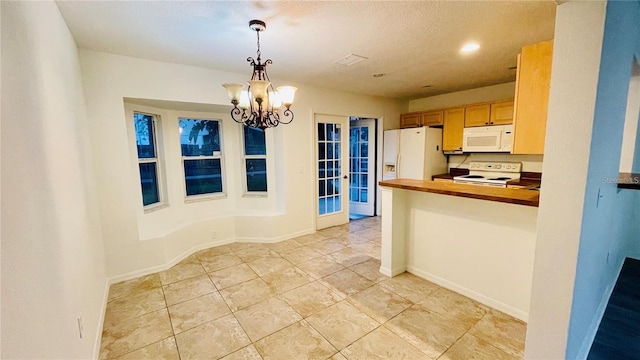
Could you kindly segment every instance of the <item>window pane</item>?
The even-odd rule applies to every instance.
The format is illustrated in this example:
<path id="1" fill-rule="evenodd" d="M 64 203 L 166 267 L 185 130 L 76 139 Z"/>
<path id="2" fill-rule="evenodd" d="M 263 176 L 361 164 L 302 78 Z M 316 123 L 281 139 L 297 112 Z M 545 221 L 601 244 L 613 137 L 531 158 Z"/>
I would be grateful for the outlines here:
<path id="1" fill-rule="evenodd" d="M 140 163 L 139 166 L 141 183 L 142 191 L 143 205 L 145 206 L 151 204 L 160 202 L 159 197 L 156 163 Z"/>
<path id="2" fill-rule="evenodd" d="M 367 157 L 368 155 L 368 143 L 361 143 L 360 154 L 361 157 Z"/>
<path id="3" fill-rule="evenodd" d="M 266 155 L 265 132 L 259 129 L 243 126 L 244 131 L 244 135 L 245 155 Z"/>
<path id="4" fill-rule="evenodd" d="M 221 164 L 220 159 L 205 159 L 201 160 L 184 160 L 185 179 L 187 196 L 212 193 L 222 192 Z"/>
<path id="5" fill-rule="evenodd" d="M 325 196 L 325 191 L 326 187 L 325 182 L 326 184 L 326 180 L 320 180 L 319 183 L 319 196 Z"/>
<path id="6" fill-rule="evenodd" d="M 325 158 L 325 143 L 318 143 L 318 159 L 320 160 L 324 160 Z"/>
<path id="7" fill-rule="evenodd" d="M 134 122 L 136 134 L 136 138 L 138 158 L 155 158 L 155 138 L 153 122 L 153 116 L 138 113 L 134 113 Z"/>
<path id="8" fill-rule="evenodd" d="M 326 162 L 324 161 L 319 161 L 319 173 L 318 175 L 320 179 L 324 179 L 326 176 L 326 170 L 325 172 L 326 166 Z"/>
<path id="9" fill-rule="evenodd" d="M 247 188 L 247 191 L 252 192 L 267 192 L 266 159 L 246 159 Z"/>
<path id="10" fill-rule="evenodd" d="M 368 201 L 367 190 L 365 189 L 360 189 L 360 202 L 367 203 Z"/>
<path id="11" fill-rule="evenodd" d="M 212 156 L 214 151 L 220 151 L 220 145 L 219 122 L 214 120 L 188 119 L 179 119 L 180 133 L 180 139 L 182 156 Z"/>
<path id="12" fill-rule="evenodd" d="M 341 197 L 339 195 L 334 197 L 334 211 L 336 212 L 341 211 Z"/>
<path id="13" fill-rule="evenodd" d="M 325 131 L 325 124 L 323 123 L 318 123 L 318 140 L 322 141 L 326 140 Z"/>
<path id="14" fill-rule="evenodd" d="M 318 205 L 319 207 L 319 215 L 322 215 L 326 213 L 326 199 L 324 198 L 320 198 L 319 201 Z"/>

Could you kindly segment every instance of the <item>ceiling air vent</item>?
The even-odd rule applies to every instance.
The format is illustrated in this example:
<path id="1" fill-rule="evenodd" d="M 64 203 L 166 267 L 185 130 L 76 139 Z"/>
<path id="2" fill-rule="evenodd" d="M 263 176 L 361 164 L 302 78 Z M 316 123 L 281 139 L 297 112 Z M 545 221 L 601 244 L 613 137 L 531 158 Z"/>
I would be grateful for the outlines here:
<path id="1" fill-rule="evenodd" d="M 335 64 L 339 64 L 347 66 L 350 66 L 359 62 L 368 59 L 365 57 L 353 54 L 349 54 L 349 55 L 343 57 L 339 59 L 334 62 Z"/>

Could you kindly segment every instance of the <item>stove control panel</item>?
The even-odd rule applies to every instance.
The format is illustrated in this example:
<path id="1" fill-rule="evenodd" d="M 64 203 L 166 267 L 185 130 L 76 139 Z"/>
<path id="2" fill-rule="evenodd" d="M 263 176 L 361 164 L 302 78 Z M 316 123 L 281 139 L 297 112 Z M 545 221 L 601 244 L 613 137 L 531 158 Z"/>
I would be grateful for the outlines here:
<path id="1" fill-rule="evenodd" d="M 484 171 L 499 172 L 516 173 L 520 173 L 522 168 L 522 163 L 518 162 L 470 162 L 469 170 L 474 171 Z"/>

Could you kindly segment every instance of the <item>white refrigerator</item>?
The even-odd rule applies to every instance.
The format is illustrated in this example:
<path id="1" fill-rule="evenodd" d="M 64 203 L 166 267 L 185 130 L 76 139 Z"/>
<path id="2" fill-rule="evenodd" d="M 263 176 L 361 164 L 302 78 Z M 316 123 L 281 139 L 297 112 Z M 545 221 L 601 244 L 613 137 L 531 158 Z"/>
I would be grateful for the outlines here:
<path id="1" fill-rule="evenodd" d="M 387 180 L 399 178 L 426 180 L 431 180 L 432 175 L 447 173 L 447 162 L 442 150 L 442 129 L 426 127 L 414 128 L 392 130 L 388 130 L 384 132 L 383 146 L 383 180 Z"/>

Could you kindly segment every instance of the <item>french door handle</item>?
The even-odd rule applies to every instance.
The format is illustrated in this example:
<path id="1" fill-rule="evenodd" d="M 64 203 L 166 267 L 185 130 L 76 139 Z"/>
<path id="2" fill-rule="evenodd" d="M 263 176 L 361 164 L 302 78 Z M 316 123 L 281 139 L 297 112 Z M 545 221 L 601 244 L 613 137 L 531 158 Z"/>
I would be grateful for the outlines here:
<path id="1" fill-rule="evenodd" d="M 344 175 L 343 178 L 344 179 L 348 179 L 348 175 Z"/>

